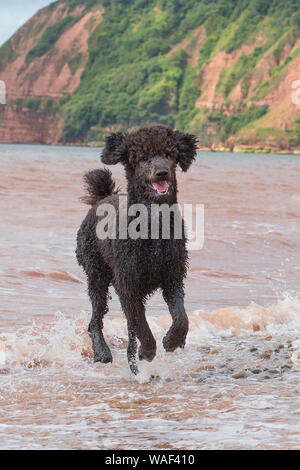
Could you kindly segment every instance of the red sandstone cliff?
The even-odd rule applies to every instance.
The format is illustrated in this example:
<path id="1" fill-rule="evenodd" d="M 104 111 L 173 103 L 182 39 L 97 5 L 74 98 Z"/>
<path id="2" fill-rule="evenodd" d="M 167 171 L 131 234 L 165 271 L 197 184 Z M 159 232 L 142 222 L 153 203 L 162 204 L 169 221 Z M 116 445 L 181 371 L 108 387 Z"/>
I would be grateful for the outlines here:
<path id="1" fill-rule="evenodd" d="M 52 10 L 47 7 L 42 9 L 23 26 L 9 41 L 10 53 L 6 64 L 0 72 L 0 79 L 6 83 L 6 105 L 0 105 L 0 142 L 7 143 L 58 143 L 61 127 L 61 117 L 57 114 L 41 112 L 45 101 L 51 99 L 54 104 L 66 95 L 73 92 L 78 86 L 88 55 L 88 40 L 91 33 L 101 22 L 104 9 L 100 9 L 83 14 L 84 8 L 79 6 L 70 11 L 64 4 L 58 2 Z M 79 19 L 56 42 L 53 50 L 43 56 L 35 58 L 32 62 L 26 64 L 26 57 L 29 52 L 36 44 L 43 33 L 47 28 L 68 15 Z M 36 99 L 42 101 L 39 112 L 26 107 L 28 99 Z"/>

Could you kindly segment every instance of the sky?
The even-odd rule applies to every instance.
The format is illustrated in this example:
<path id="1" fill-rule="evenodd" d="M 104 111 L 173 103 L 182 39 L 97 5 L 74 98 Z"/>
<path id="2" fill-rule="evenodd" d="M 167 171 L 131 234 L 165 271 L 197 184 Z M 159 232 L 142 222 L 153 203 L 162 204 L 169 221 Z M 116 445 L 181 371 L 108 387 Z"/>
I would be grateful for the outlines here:
<path id="1" fill-rule="evenodd" d="M 17 30 L 21 26 L 41 8 L 53 2 L 55 0 L 0 0 L 0 16 L 1 20 L 0 33 L 0 46 L 14 34 Z"/>

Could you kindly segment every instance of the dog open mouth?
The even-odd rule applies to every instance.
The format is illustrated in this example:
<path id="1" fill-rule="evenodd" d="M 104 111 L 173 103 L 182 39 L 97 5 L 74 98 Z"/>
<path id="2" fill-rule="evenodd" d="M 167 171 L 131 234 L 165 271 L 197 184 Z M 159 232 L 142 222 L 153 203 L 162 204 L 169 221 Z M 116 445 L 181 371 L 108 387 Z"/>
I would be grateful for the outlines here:
<path id="1" fill-rule="evenodd" d="M 163 181 L 152 182 L 151 184 L 153 188 L 156 192 L 160 194 L 164 194 L 168 192 L 169 187 L 169 183 L 165 180 L 161 180 Z"/>

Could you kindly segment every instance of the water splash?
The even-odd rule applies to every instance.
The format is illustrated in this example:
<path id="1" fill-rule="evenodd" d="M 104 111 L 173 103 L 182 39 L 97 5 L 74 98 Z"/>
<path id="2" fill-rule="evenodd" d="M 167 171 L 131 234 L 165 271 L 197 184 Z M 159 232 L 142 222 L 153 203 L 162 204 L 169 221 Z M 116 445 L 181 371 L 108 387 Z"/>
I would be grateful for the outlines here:
<path id="1" fill-rule="evenodd" d="M 87 326 L 89 322 L 89 313 L 82 311 L 75 317 L 58 312 L 53 321 L 47 321 L 34 322 L 31 326 L 19 328 L 17 331 L 8 333 L 2 332 L 0 336 L 0 363 L 12 366 L 18 364 L 28 367 L 34 367 L 40 365 L 70 366 L 82 363 L 83 360 L 91 360 L 92 356 L 91 344 L 87 331 Z M 205 342 L 232 336 L 239 338 L 254 335 L 260 332 L 273 334 L 286 332 L 292 329 L 297 330 L 300 326 L 300 302 L 298 298 L 286 294 L 273 305 L 261 306 L 253 302 L 245 307 L 234 307 L 215 310 L 210 312 L 198 311 L 189 314 L 190 328 L 185 351 L 192 350 Z M 108 316 L 104 322 L 104 330 L 107 341 L 115 354 L 121 353 L 124 357 L 127 344 L 127 330 L 125 318 L 121 316 Z M 164 352 L 162 345 L 162 338 L 170 326 L 171 320 L 169 315 L 165 314 L 158 317 L 149 317 L 148 320 L 158 345 L 157 355 L 160 360 L 173 356 Z M 164 373 L 159 362 L 154 361 L 150 363 L 142 363 L 138 381 L 145 380 L 142 378 L 158 375 L 163 377 Z"/>

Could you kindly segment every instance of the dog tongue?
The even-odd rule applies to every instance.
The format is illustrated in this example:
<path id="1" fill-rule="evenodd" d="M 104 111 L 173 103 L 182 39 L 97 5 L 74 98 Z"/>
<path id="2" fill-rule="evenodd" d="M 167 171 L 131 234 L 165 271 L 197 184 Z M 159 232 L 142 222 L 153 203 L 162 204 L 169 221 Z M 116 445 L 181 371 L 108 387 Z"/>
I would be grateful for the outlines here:
<path id="1" fill-rule="evenodd" d="M 167 192 L 169 185 L 167 182 L 168 181 L 160 181 L 158 182 L 153 182 L 152 184 L 155 190 L 159 192 L 159 193 L 163 193 Z"/>

